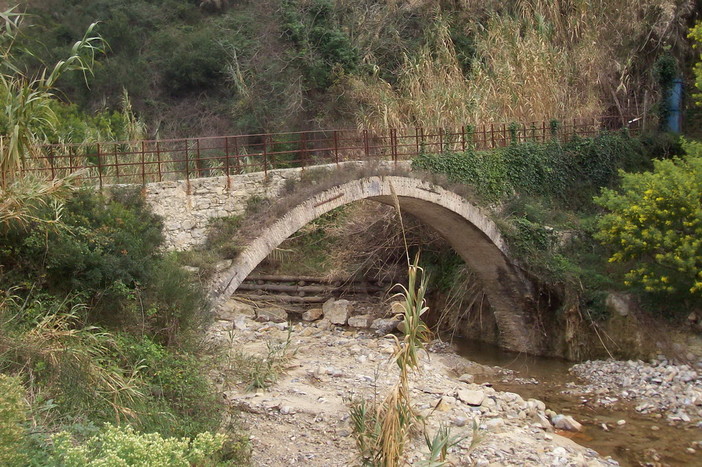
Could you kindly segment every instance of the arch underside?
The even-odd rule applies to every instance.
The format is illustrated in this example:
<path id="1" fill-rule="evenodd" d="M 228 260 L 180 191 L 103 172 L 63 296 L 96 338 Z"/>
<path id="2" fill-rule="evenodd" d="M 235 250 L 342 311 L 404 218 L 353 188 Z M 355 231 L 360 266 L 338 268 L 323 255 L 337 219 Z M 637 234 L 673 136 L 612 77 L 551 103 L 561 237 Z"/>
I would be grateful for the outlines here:
<path id="1" fill-rule="evenodd" d="M 506 247 L 495 224 L 477 207 L 458 195 L 442 188 L 414 178 L 394 176 L 383 176 L 366 178 L 346 183 L 321 192 L 298 205 L 263 231 L 261 235 L 250 243 L 234 261 L 231 267 L 216 279 L 211 291 L 211 296 L 215 304 L 233 294 L 241 283 L 265 257 L 285 240 L 309 222 L 338 207 L 363 199 L 367 199 L 394 206 L 396 198 L 402 211 L 412 215 L 438 232 L 476 273 L 492 306 L 500 333 L 499 344 L 506 349 L 531 353 L 539 352 L 539 338 L 528 318 L 527 308 L 532 299 L 530 285 L 509 260 Z"/>

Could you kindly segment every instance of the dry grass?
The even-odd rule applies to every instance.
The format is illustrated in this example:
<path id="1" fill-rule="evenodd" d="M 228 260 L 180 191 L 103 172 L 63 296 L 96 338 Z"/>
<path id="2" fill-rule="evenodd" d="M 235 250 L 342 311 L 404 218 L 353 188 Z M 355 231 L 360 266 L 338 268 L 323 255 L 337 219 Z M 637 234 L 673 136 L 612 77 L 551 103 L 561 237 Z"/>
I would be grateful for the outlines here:
<path id="1" fill-rule="evenodd" d="M 464 32 L 475 37 L 477 54 L 467 75 L 461 70 L 451 37 L 447 20 L 438 7 L 431 16 L 422 2 L 415 2 L 415 11 L 435 23 L 418 55 L 406 56 L 396 84 L 388 83 L 376 73 L 368 77 L 348 77 L 342 87 L 348 90 L 358 126 L 371 128 L 452 127 L 483 122 L 535 121 L 552 119 L 591 118 L 614 112 L 640 115 L 644 110 L 644 95 L 648 94 L 648 106 L 655 101 L 655 87 L 649 71 L 654 58 L 667 46 L 679 49 L 685 48 L 686 20 L 695 8 L 693 1 L 649 0 L 516 0 L 491 8 L 487 18 L 474 19 L 475 6 L 456 5 L 465 12 Z M 377 24 L 385 19 L 379 11 L 372 16 Z M 373 56 L 366 56 L 365 60 L 372 64 Z M 375 10 L 366 8 L 366 16 Z M 394 4 L 383 11 L 396 8 Z"/>

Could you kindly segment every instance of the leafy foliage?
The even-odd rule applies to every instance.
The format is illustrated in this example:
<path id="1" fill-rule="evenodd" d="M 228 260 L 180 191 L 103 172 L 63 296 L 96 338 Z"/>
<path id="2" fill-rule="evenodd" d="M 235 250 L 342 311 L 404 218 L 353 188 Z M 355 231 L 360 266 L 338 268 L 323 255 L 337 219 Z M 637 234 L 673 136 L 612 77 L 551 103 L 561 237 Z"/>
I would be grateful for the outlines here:
<path id="1" fill-rule="evenodd" d="M 303 8 L 299 0 L 283 0 L 282 5 L 282 26 L 284 35 L 294 44 L 297 50 L 294 56 L 295 61 L 299 63 L 310 86 L 314 89 L 326 89 L 332 84 L 334 75 L 346 72 L 353 72 L 357 67 L 359 60 L 358 54 L 347 34 L 342 30 L 335 16 L 334 7 L 332 0 L 315 0 Z"/>
<path id="2" fill-rule="evenodd" d="M 622 173 L 622 185 L 619 191 L 606 189 L 595 201 L 610 211 L 600 222 L 600 231 L 597 238 L 614 249 L 610 262 L 624 262 L 629 264 L 629 270 L 626 276 L 626 284 L 640 286 L 646 291 L 680 295 L 698 299 L 702 293 L 702 145 L 698 143 L 689 143 L 685 145 L 688 155 L 683 158 L 654 161 L 654 171 L 639 173 Z"/>
<path id="3" fill-rule="evenodd" d="M 512 193 L 543 196 L 556 200 L 566 206 L 579 207 L 590 205 L 589 200 L 599 187 L 608 186 L 615 183 L 618 167 L 639 167 L 645 164 L 644 150 L 638 140 L 631 138 L 624 133 L 604 133 L 592 138 L 577 138 L 564 144 L 556 140 L 543 144 L 533 142 L 517 143 L 490 151 L 468 151 L 464 153 L 438 154 L 424 154 L 413 160 L 413 168 L 447 175 L 451 181 L 468 184 L 476 189 L 478 194 L 489 202 L 494 202 Z"/>

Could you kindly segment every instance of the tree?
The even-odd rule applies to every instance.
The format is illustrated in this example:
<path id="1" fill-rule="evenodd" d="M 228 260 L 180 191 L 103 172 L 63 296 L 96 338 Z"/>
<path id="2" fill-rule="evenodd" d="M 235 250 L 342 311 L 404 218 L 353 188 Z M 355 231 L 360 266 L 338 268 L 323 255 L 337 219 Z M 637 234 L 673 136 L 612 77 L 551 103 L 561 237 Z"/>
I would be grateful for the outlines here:
<path id="1" fill-rule="evenodd" d="M 694 96 L 697 100 L 697 105 L 702 105 L 702 50 L 699 55 L 698 60 L 693 69 L 693 72 L 695 76 L 695 86 L 698 91 Z M 694 40 L 693 48 L 697 49 L 702 47 L 702 21 L 699 21 L 690 31 L 688 38 Z"/>
<path id="2" fill-rule="evenodd" d="M 610 211 L 600 220 L 597 238 L 603 243 L 612 247 L 613 251 L 609 261 L 629 264 L 629 270 L 625 276 L 625 285 L 642 287 L 646 292 L 659 292 L 675 295 L 681 298 L 699 300 L 702 296 L 702 143 L 685 142 L 684 146 L 687 156 L 670 160 L 655 160 L 653 172 L 629 173 L 621 172 L 622 184 L 618 191 L 606 189 L 594 201 Z"/>

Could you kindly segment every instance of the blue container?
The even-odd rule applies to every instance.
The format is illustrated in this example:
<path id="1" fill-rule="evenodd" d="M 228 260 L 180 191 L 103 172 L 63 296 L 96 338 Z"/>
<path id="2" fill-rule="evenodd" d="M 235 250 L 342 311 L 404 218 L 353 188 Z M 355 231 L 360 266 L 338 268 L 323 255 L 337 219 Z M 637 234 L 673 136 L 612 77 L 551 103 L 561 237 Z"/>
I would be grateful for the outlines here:
<path id="1" fill-rule="evenodd" d="M 668 118 L 668 131 L 676 133 L 680 133 L 682 124 L 682 103 L 683 83 L 682 79 L 678 78 L 672 81 L 673 83 L 668 98 L 669 117 Z"/>

